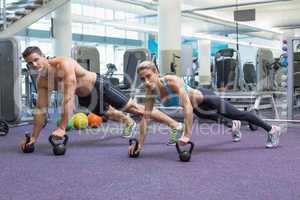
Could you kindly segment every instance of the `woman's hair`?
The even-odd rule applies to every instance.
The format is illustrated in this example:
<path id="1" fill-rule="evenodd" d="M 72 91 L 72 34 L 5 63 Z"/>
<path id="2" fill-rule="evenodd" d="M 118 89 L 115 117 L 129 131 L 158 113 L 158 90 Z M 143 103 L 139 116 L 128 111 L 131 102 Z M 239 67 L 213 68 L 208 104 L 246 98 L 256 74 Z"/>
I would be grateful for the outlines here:
<path id="1" fill-rule="evenodd" d="M 150 69 L 154 72 L 156 73 L 157 71 L 156 64 L 155 66 L 154 62 L 150 61 L 144 61 L 140 63 L 137 69 L 137 71 L 138 75 L 140 71 L 146 69 Z"/>

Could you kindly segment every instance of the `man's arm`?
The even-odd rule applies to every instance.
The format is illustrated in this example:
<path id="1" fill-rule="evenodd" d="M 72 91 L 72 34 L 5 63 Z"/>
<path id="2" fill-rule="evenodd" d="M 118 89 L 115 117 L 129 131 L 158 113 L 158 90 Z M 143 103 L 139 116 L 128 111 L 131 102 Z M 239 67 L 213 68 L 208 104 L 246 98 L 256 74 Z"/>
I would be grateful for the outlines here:
<path id="1" fill-rule="evenodd" d="M 44 87 L 39 86 L 39 84 L 38 83 L 37 100 L 37 104 L 34 112 L 33 131 L 31 138 L 31 142 L 35 143 L 35 142 L 39 136 L 45 122 L 46 114 L 47 114 L 48 100 L 48 89 Z"/>
<path id="2" fill-rule="evenodd" d="M 73 112 L 74 102 L 74 98 L 76 86 L 76 78 L 75 74 L 74 69 L 73 67 L 68 66 L 68 64 L 64 64 L 59 68 L 64 72 L 63 83 L 63 100 L 62 105 L 61 122 L 59 126 L 61 129 L 65 130 L 68 122 L 69 117 L 70 117 Z"/>

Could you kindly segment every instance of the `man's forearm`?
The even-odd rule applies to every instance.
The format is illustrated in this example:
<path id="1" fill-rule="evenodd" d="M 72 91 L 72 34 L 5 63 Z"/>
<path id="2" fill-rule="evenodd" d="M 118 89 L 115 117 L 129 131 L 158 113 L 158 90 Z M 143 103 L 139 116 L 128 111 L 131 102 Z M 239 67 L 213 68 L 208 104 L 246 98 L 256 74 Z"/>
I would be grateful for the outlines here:
<path id="1" fill-rule="evenodd" d="M 37 112 L 34 116 L 33 126 L 34 125 L 32 136 L 35 140 L 37 140 L 44 125 L 46 116 L 46 113 L 41 112 Z"/>
<path id="2" fill-rule="evenodd" d="M 72 100 L 68 100 L 70 101 L 64 101 L 63 104 L 63 111 L 61 115 L 61 122 L 59 126 L 60 128 L 65 130 L 67 126 L 69 118 L 71 115 L 73 111 L 73 104 Z"/>

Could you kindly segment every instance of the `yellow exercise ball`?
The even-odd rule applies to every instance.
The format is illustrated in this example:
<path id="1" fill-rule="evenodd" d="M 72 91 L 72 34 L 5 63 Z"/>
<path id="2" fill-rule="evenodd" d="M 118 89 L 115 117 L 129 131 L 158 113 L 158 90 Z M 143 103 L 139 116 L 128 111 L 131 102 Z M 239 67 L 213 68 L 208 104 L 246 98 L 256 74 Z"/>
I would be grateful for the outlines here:
<path id="1" fill-rule="evenodd" d="M 82 113 L 77 113 L 72 117 L 73 121 L 73 124 L 74 128 L 79 129 L 85 129 L 88 125 L 88 118 L 86 114 Z"/>

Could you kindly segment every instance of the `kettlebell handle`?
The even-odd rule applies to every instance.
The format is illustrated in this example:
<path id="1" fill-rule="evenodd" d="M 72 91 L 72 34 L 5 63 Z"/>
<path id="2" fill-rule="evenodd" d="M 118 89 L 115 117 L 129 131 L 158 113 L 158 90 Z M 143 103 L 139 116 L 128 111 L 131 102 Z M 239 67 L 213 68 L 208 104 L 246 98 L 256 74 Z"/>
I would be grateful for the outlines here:
<path id="1" fill-rule="evenodd" d="M 189 140 L 187 144 L 191 144 L 190 145 L 189 153 L 191 154 L 193 150 L 194 146 L 194 143 L 190 141 Z M 181 151 L 179 146 L 179 142 L 177 140 L 176 144 L 176 148 L 178 153 L 179 154 L 183 152 Z"/>
<path id="2" fill-rule="evenodd" d="M 56 143 L 55 145 L 53 137 L 55 136 L 51 135 L 49 137 L 49 142 L 50 142 L 52 146 L 56 146 Z M 69 138 L 68 135 L 64 135 L 63 139 L 64 137 L 63 145 L 66 145 L 68 141 Z"/>
<path id="3" fill-rule="evenodd" d="M 26 139 L 26 143 L 27 145 L 30 141 L 31 137 L 29 133 L 28 133 L 26 134 L 25 135 Z"/>
<path id="4" fill-rule="evenodd" d="M 134 151 L 136 152 L 138 149 L 139 143 L 137 139 L 136 138 L 133 138 L 129 139 L 129 145 L 133 145 L 131 144 L 135 143 Z"/>

